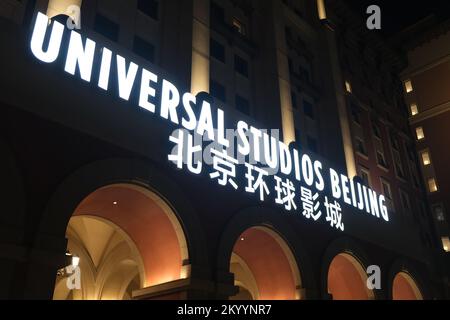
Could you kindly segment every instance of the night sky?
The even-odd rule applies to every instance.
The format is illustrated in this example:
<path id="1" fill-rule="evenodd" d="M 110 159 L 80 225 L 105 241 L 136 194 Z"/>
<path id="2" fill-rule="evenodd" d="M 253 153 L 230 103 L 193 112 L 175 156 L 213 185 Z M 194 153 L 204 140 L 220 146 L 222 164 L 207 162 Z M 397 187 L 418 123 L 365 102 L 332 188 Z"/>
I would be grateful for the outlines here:
<path id="1" fill-rule="evenodd" d="M 375 4 L 380 6 L 382 13 L 382 31 L 386 36 L 390 36 L 415 23 L 433 13 L 441 17 L 447 18 L 450 17 L 450 0 L 400 0 L 344 0 L 348 3 L 358 12 L 360 12 L 363 17 L 367 17 L 366 10 L 369 5 Z"/>

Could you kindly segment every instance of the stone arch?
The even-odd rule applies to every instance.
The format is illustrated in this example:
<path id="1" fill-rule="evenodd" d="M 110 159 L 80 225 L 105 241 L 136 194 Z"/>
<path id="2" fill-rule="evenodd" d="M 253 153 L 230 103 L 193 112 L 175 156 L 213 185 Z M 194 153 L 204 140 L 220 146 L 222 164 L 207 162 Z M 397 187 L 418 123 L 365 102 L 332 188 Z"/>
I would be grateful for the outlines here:
<path id="1" fill-rule="evenodd" d="M 251 287 L 259 289 L 244 288 L 254 297 L 265 299 L 300 299 L 306 297 L 308 290 L 314 291 L 314 278 L 311 273 L 310 262 L 307 252 L 303 247 L 300 240 L 290 227 L 288 222 L 281 217 L 281 213 L 272 209 L 263 207 L 253 207 L 239 211 L 234 215 L 222 235 L 217 256 L 218 272 L 223 275 L 235 271 L 229 263 L 238 262 L 244 260 L 246 267 L 252 271 L 251 275 L 255 280 Z M 272 266 L 273 268 L 282 267 L 285 272 L 290 271 L 291 281 L 290 289 L 280 288 L 264 292 L 264 283 L 267 279 L 261 277 L 256 263 L 262 263 L 257 259 L 263 259 L 272 253 L 285 262 L 281 264 Z M 261 247 L 265 245 L 271 248 L 264 253 Z M 283 281 L 287 279 L 278 279 Z"/>
<path id="2" fill-rule="evenodd" d="M 77 209 L 80 203 L 95 191 L 109 185 L 119 185 L 124 184 L 133 185 L 137 188 L 145 189 L 159 197 L 162 201 L 172 210 L 184 233 L 186 241 L 186 248 L 189 252 L 189 260 L 182 263 L 190 266 L 190 274 L 196 273 L 197 267 L 203 271 L 209 270 L 203 232 L 200 228 L 195 211 L 176 183 L 165 176 L 156 168 L 150 164 L 140 160 L 128 159 L 109 159 L 90 164 L 80 169 L 67 178 L 58 188 L 50 200 L 45 211 L 37 232 L 33 250 L 38 252 L 45 250 L 51 255 L 52 259 L 44 261 L 37 261 L 41 266 L 41 275 L 44 267 L 49 278 L 56 266 L 60 266 L 63 261 L 62 255 L 66 249 L 65 233 L 69 220 Z M 31 269 L 28 278 L 28 291 L 30 296 L 46 296 L 41 292 L 34 292 L 39 288 L 45 287 L 50 290 L 48 283 L 37 283 Z"/>
<path id="3" fill-rule="evenodd" d="M 376 292 L 367 287 L 367 275 L 366 271 L 369 264 L 370 265 L 368 257 L 364 250 L 353 240 L 345 237 L 337 239 L 330 244 L 325 253 L 322 263 L 322 289 L 324 298 L 328 299 L 345 300 L 372 300 L 376 298 Z"/>
<path id="4" fill-rule="evenodd" d="M 423 296 L 419 288 L 417 283 L 411 275 L 404 271 L 400 271 L 402 272 L 397 273 L 393 280 L 392 287 L 392 300 L 423 300 Z"/>
<path id="5" fill-rule="evenodd" d="M 424 300 L 431 294 L 426 290 L 428 289 L 427 284 L 421 276 L 423 273 L 416 265 L 405 258 L 397 258 L 392 264 L 387 279 L 388 297 L 393 300 Z"/>

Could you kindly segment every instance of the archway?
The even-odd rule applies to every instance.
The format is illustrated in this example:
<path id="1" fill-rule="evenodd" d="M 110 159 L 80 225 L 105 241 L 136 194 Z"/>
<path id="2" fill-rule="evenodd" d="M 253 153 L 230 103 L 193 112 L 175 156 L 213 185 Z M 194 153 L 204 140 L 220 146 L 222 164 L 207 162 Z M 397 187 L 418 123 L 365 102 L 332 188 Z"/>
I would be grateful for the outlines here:
<path id="1" fill-rule="evenodd" d="M 230 272 L 234 274 L 235 280 L 235 284 L 239 289 L 238 294 L 229 299 L 268 300 L 292 300 L 300 298 L 301 279 L 295 259 L 288 245 L 282 237 L 270 228 L 261 226 L 249 228 L 239 236 L 234 246 L 230 262 Z"/>
<path id="2" fill-rule="evenodd" d="M 142 187 L 130 184 L 116 184 L 100 188 L 89 195 L 79 204 L 69 222 L 66 234 L 68 241 L 68 252 L 80 258 L 81 282 L 82 286 L 81 290 L 73 290 L 70 294 L 66 292 L 64 279 L 57 279 L 54 297 L 61 299 L 69 298 L 78 299 L 123 299 L 132 298 L 132 291 L 137 289 L 161 284 L 189 277 L 188 254 L 185 236 L 177 217 L 166 202 L 156 194 Z"/>
<path id="3" fill-rule="evenodd" d="M 397 273 L 393 281 L 392 290 L 392 296 L 393 300 L 423 300 L 422 294 L 414 279 L 406 272 L 402 271 L 402 272 Z"/>
<path id="4" fill-rule="evenodd" d="M 327 282 L 328 292 L 331 296 L 333 300 L 369 300 L 374 299 L 374 294 L 372 290 L 368 289 L 367 284 L 367 275 L 361 263 L 352 255 L 348 253 L 341 253 L 336 255 L 330 264 L 328 269 Z"/>

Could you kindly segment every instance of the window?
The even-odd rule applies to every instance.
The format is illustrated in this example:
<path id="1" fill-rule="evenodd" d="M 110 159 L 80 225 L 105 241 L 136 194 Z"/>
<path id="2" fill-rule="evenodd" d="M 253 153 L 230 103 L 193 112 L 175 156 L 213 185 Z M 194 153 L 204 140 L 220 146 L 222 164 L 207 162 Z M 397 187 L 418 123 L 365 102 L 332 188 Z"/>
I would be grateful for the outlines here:
<path id="1" fill-rule="evenodd" d="M 437 192 L 438 190 L 437 184 L 435 179 L 433 178 L 429 178 L 428 181 L 428 185 L 429 191 L 430 193 Z"/>
<path id="2" fill-rule="evenodd" d="M 133 48 L 133 52 L 134 52 L 145 59 L 153 63 L 155 58 L 155 50 L 154 46 L 150 43 L 137 36 L 134 39 Z"/>
<path id="3" fill-rule="evenodd" d="M 431 161 L 430 156 L 428 151 L 423 151 L 422 153 L 421 151 L 421 156 L 422 162 L 424 166 L 427 166 L 431 164 Z"/>
<path id="4" fill-rule="evenodd" d="M 444 251 L 449 252 L 450 252 L 450 241 L 449 237 L 442 237 L 441 240 L 442 240 L 442 244 Z"/>
<path id="5" fill-rule="evenodd" d="M 402 179 L 406 178 L 405 177 L 404 168 L 403 170 L 403 165 L 400 159 L 396 157 L 395 161 L 396 161 L 395 165 L 396 171 L 397 176 Z"/>
<path id="6" fill-rule="evenodd" d="M 416 131 L 417 140 L 423 140 L 425 138 L 423 129 L 422 127 L 418 127 L 417 126 Z"/>
<path id="7" fill-rule="evenodd" d="M 233 28 L 239 33 L 244 36 L 246 35 L 246 28 L 244 24 L 242 22 L 235 18 L 233 18 L 232 23 Z"/>
<path id="8" fill-rule="evenodd" d="M 405 89 L 407 93 L 409 93 L 413 91 L 413 88 L 411 80 L 408 80 L 404 82 Z"/>
<path id="9" fill-rule="evenodd" d="M 215 2 L 211 2 L 210 7 L 211 20 L 224 23 L 225 21 L 225 10 L 217 4 Z"/>
<path id="10" fill-rule="evenodd" d="M 382 151 L 378 150 L 377 151 L 377 161 L 378 165 L 382 166 L 383 168 L 387 168 L 387 165 L 384 154 Z"/>
<path id="11" fill-rule="evenodd" d="M 409 212 L 411 210 L 409 198 L 408 194 L 402 190 L 400 190 L 400 198 L 401 196 L 402 207 L 405 213 Z"/>
<path id="12" fill-rule="evenodd" d="M 441 222 L 445 221 L 444 211 L 442 205 L 436 205 L 434 206 L 433 207 L 433 211 L 435 215 L 437 221 Z"/>
<path id="13" fill-rule="evenodd" d="M 296 142 L 299 146 L 301 143 L 301 134 L 300 130 L 296 128 L 295 131 L 295 136 Z"/>
<path id="14" fill-rule="evenodd" d="M 239 95 L 236 95 L 235 101 L 237 110 L 247 115 L 250 115 L 250 106 L 248 100 L 244 98 Z"/>
<path id="15" fill-rule="evenodd" d="M 306 82 L 311 82 L 311 75 L 310 71 L 306 68 L 300 65 L 299 68 L 299 73 L 302 79 L 308 81 Z"/>
<path id="16" fill-rule="evenodd" d="M 314 119 L 314 110 L 313 105 L 309 102 L 305 100 L 303 100 L 303 104 L 304 110 L 305 115 L 312 119 Z"/>
<path id="17" fill-rule="evenodd" d="M 98 13 L 97 12 L 95 19 L 94 26 L 94 30 L 100 34 L 113 41 L 117 41 L 118 40 L 119 30 L 119 25 L 111 20 L 102 15 Z"/>
<path id="18" fill-rule="evenodd" d="M 293 91 L 291 91 L 292 104 L 292 108 L 296 109 L 298 108 L 297 103 L 297 96 L 295 92 Z"/>
<path id="19" fill-rule="evenodd" d="M 225 47 L 217 41 L 213 39 L 211 39 L 210 42 L 210 55 L 214 58 L 224 63 L 225 63 Z"/>
<path id="20" fill-rule="evenodd" d="M 210 87 L 210 92 L 213 97 L 218 99 L 224 102 L 226 102 L 226 90 L 224 86 L 215 81 L 211 80 Z"/>
<path id="21" fill-rule="evenodd" d="M 372 125 L 373 133 L 376 138 L 381 139 L 381 132 L 379 127 L 378 124 L 377 124 L 373 122 Z"/>
<path id="22" fill-rule="evenodd" d="M 417 104 L 411 104 L 410 107 L 410 111 L 412 116 L 414 116 L 418 114 L 419 113 L 418 110 Z"/>
<path id="23" fill-rule="evenodd" d="M 357 107 L 352 107 L 351 112 L 351 114 L 353 121 L 354 122 L 359 125 L 361 124 L 359 113 L 357 109 L 355 108 Z"/>
<path id="24" fill-rule="evenodd" d="M 383 194 L 387 199 L 392 200 L 392 195 L 390 185 L 387 181 L 383 180 L 381 180 L 382 187 L 383 191 Z"/>
<path id="25" fill-rule="evenodd" d="M 237 72 L 243 76 L 248 78 L 248 62 L 244 59 L 237 55 L 235 55 L 235 63 L 234 61 L 235 71 Z"/>
<path id="26" fill-rule="evenodd" d="M 158 0 L 138 0 L 138 10 L 155 20 L 158 20 L 158 16 L 159 2 Z"/>
<path id="27" fill-rule="evenodd" d="M 352 87 L 350 82 L 349 81 L 345 81 L 345 86 L 346 90 L 348 93 L 352 93 Z"/>
<path id="28" fill-rule="evenodd" d="M 391 133 L 391 138 L 392 148 L 397 151 L 399 150 L 399 144 L 397 138 L 392 134 Z"/>
<path id="29" fill-rule="evenodd" d="M 366 151 L 365 143 L 361 138 L 357 137 L 355 138 L 356 144 L 356 151 L 361 154 L 365 156 L 367 156 L 367 149 Z"/>
<path id="30" fill-rule="evenodd" d="M 294 66 L 291 58 L 288 58 L 288 67 L 290 72 L 292 73 L 294 70 Z"/>
<path id="31" fill-rule="evenodd" d="M 362 180 L 363 184 L 369 187 L 371 186 L 371 183 L 370 174 L 369 170 L 364 168 L 360 168 L 360 176 Z"/>
<path id="32" fill-rule="evenodd" d="M 311 137 L 308 134 L 307 139 L 307 143 L 309 150 L 315 153 L 319 152 L 318 151 L 317 141 L 316 139 Z"/>

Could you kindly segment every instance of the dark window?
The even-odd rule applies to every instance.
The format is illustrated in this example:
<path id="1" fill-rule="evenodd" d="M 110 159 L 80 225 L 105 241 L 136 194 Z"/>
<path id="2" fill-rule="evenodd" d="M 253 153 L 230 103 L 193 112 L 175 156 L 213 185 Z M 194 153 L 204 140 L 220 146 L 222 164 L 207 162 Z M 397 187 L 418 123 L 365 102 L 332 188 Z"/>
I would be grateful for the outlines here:
<path id="1" fill-rule="evenodd" d="M 244 76 L 244 77 L 248 77 L 248 62 L 244 59 L 237 55 L 235 55 L 235 71 Z"/>
<path id="2" fill-rule="evenodd" d="M 295 134 L 296 144 L 300 146 L 301 146 L 301 134 L 300 130 L 296 128 L 295 130 Z"/>
<path id="3" fill-rule="evenodd" d="M 381 139 L 381 134 L 379 126 L 375 123 L 372 123 L 373 131 L 373 132 L 375 136 L 376 137 L 380 139 Z"/>
<path id="4" fill-rule="evenodd" d="M 353 121 L 358 124 L 360 125 L 361 124 L 359 112 L 355 107 L 352 107 L 351 109 L 351 113 Z"/>
<path id="5" fill-rule="evenodd" d="M 317 140 L 309 136 L 307 136 L 307 142 L 309 150 L 315 153 L 319 152 L 318 151 Z"/>
<path id="6" fill-rule="evenodd" d="M 138 0 L 138 10 L 139 10 L 148 16 L 154 19 L 154 20 L 158 20 L 159 1 L 155 0 Z"/>
<path id="7" fill-rule="evenodd" d="M 361 170 L 360 175 L 362 181 L 364 185 L 370 187 L 370 181 L 369 172 L 364 170 Z"/>
<path id="8" fill-rule="evenodd" d="M 211 39 L 210 42 L 210 52 L 211 56 L 220 61 L 224 63 L 225 63 L 225 47 L 214 39 Z"/>
<path id="9" fill-rule="evenodd" d="M 392 199 L 392 197 L 390 187 L 386 182 L 382 182 L 383 193 L 386 198 L 390 200 Z"/>
<path id="10" fill-rule="evenodd" d="M 235 104 L 236 102 L 236 109 L 243 113 L 247 115 L 250 115 L 250 106 L 248 100 L 244 98 L 239 95 L 236 95 Z"/>
<path id="11" fill-rule="evenodd" d="M 295 109 L 297 109 L 298 105 L 297 107 L 297 96 L 295 92 L 293 91 L 291 91 L 292 107 Z"/>
<path id="12" fill-rule="evenodd" d="M 133 50 L 135 53 L 147 60 L 153 63 L 155 58 L 155 50 L 154 46 L 150 43 L 137 36 L 134 39 Z"/>
<path id="13" fill-rule="evenodd" d="M 397 138 L 393 135 L 395 134 L 391 134 L 391 138 L 392 144 L 393 149 L 398 151 L 399 149 L 399 144 Z"/>
<path id="14" fill-rule="evenodd" d="M 356 148 L 357 152 L 366 156 L 367 156 L 367 153 L 364 141 L 360 138 L 356 138 Z"/>
<path id="15" fill-rule="evenodd" d="M 396 169 L 398 177 L 404 179 L 405 177 L 405 176 L 402 164 L 401 162 L 397 162 L 396 165 Z M 402 160 L 397 160 L 400 161 Z"/>
<path id="16" fill-rule="evenodd" d="M 211 80 L 210 87 L 210 92 L 213 97 L 218 99 L 224 102 L 226 102 L 226 91 L 224 86 L 220 84 L 215 81 Z"/>
<path id="17" fill-rule="evenodd" d="M 285 33 L 286 39 L 288 39 L 292 38 L 292 32 L 290 28 L 286 26 L 285 29 Z"/>
<path id="18" fill-rule="evenodd" d="M 312 104 L 305 100 L 303 100 L 303 104 L 304 110 L 305 115 L 311 118 L 312 119 L 314 119 L 314 109 Z"/>
<path id="19" fill-rule="evenodd" d="M 97 12 L 95 19 L 94 25 L 94 29 L 95 31 L 113 41 L 117 41 L 118 39 L 119 29 L 119 25 L 111 20 L 102 15 L 98 13 Z"/>
<path id="20" fill-rule="evenodd" d="M 410 211 L 409 198 L 407 194 L 403 191 L 400 192 L 401 196 L 402 204 L 404 210 L 406 211 Z"/>
<path id="21" fill-rule="evenodd" d="M 292 73 L 294 70 L 293 63 L 291 58 L 288 58 L 288 63 L 289 71 Z"/>
<path id="22" fill-rule="evenodd" d="M 377 160 L 379 165 L 385 168 L 387 168 L 387 166 L 384 155 L 382 152 L 378 151 L 377 152 Z"/>
<path id="23" fill-rule="evenodd" d="M 210 7 L 210 12 L 211 18 L 213 21 L 222 22 L 222 23 L 225 22 L 225 10 L 217 4 L 215 2 L 211 2 Z"/>
<path id="24" fill-rule="evenodd" d="M 299 68 L 299 73 L 302 79 L 307 81 L 310 82 L 311 80 L 311 76 L 309 71 L 305 67 L 301 66 Z"/>

